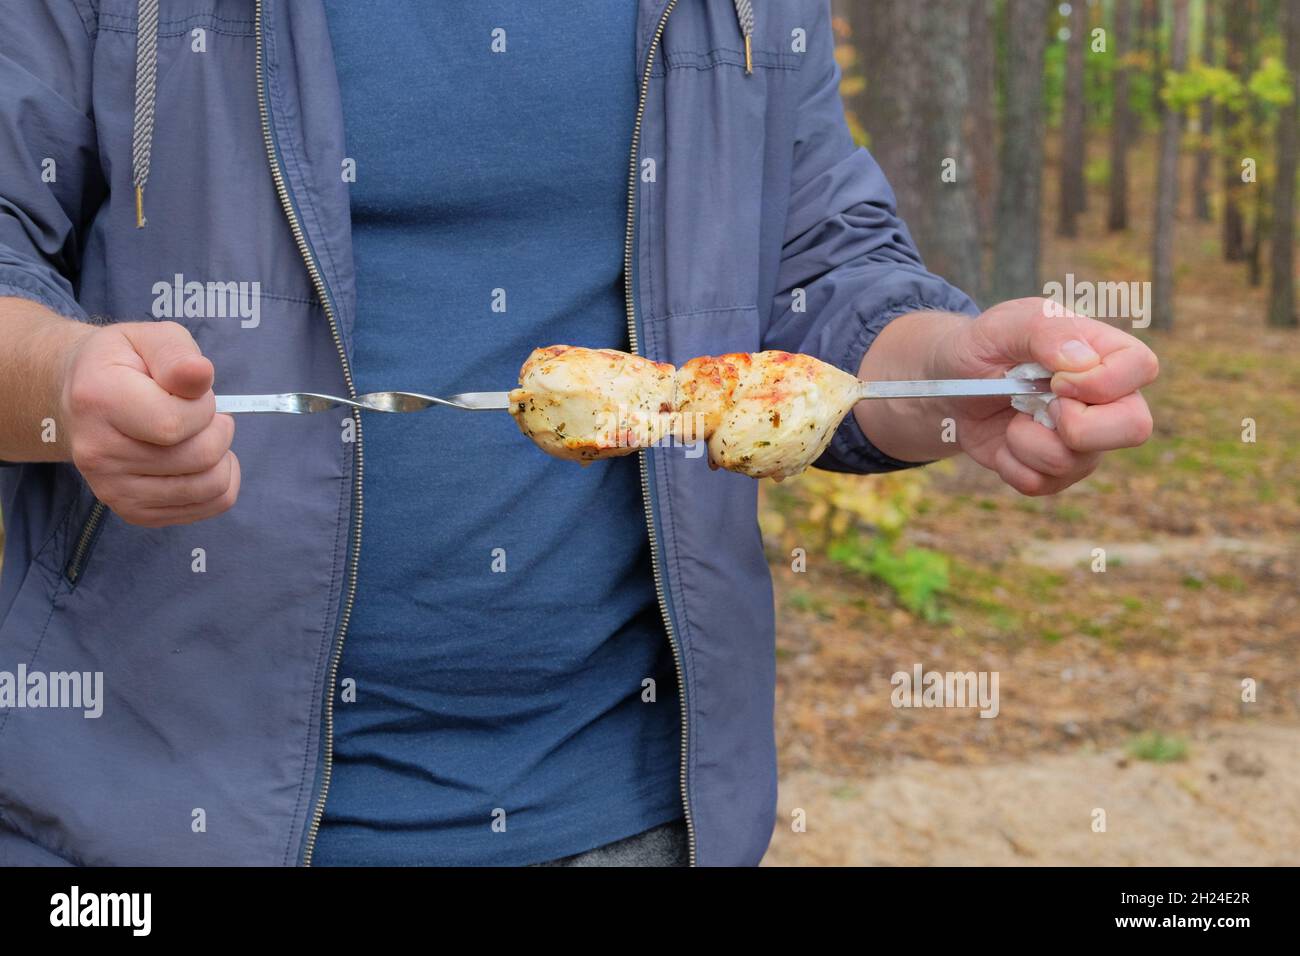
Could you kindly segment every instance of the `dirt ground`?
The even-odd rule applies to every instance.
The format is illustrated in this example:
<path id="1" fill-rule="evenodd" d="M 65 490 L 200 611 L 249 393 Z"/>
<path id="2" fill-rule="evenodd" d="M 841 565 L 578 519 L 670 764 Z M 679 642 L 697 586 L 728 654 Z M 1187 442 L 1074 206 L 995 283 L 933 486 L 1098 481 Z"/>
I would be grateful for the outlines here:
<path id="1" fill-rule="evenodd" d="M 768 864 L 1300 864 L 1300 464 L 1300 333 L 1265 328 L 1263 290 L 1248 287 L 1244 266 L 1219 260 L 1217 224 L 1195 222 L 1183 211 L 1178 234 L 1178 310 L 1173 331 L 1141 334 L 1162 358 L 1161 380 L 1146 393 L 1157 425 L 1147 446 L 1111 455 L 1095 475 L 1053 499 L 1023 499 L 967 460 L 926 469 L 922 509 L 903 527 L 899 544 L 940 551 L 951 560 L 951 586 L 941 600 L 947 620 L 929 621 L 908 612 L 884 584 L 846 570 L 812 545 L 803 574 L 789 567 L 789 535 L 769 543 L 778 607 L 778 741 L 782 769 L 779 819 Z M 1044 277 L 1109 281 L 1142 280 L 1148 259 L 1150 162 L 1137 151 L 1133 231 L 1106 237 L 1104 196 L 1095 195 L 1077 241 L 1064 242 L 1045 230 Z M 1001 711 L 993 720 L 968 711 L 893 708 L 889 675 L 919 663 L 929 671 L 999 671 Z M 1092 833 L 1090 813 L 1099 806 L 1109 815 L 1106 833 Z M 807 811 L 807 833 L 790 832 L 795 807 Z M 1096 547 L 1107 552 L 1104 573 L 1091 565 Z M 1243 441 L 1243 419 L 1255 422 L 1255 442 Z M 1254 682 L 1256 698 L 1245 702 L 1242 681 Z"/>
<path id="2" fill-rule="evenodd" d="M 987 766 L 957 766 L 922 760 L 904 760 L 875 777 L 842 777 L 802 770 L 784 777 L 780 790 L 778 824 L 764 865 L 994 865 L 1117 866 L 1300 865 L 1300 750 L 1295 727 L 1245 723 L 1209 730 L 1194 739 L 1186 761 L 1160 764 L 1134 760 L 1120 750 L 1074 752 Z M 1093 830 L 1098 809 L 1104 811 L 1105 831 Z M 793 829 L 796 810 L 807 823 L 802 833 Z"/>

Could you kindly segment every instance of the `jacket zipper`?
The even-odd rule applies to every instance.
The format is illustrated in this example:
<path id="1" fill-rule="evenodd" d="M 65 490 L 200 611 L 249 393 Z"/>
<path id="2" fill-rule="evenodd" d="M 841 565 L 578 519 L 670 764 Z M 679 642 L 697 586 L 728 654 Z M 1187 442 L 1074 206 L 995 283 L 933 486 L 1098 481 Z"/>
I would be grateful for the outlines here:
<path id="1" fill-rule="evenodd" d="M 75 585 L 82 571 L 89 547 L 97 529 L 102 520 L 106 507 L 103 502 L 96 500 L 79 536 L 71 557 L 65 569 L 65 576 L 70 584 Z"/>
<path id="2" fill-rule="evenodd" d="M 355 518 L 351 543 L 344 604 L 328 672 L 328 692 L 325 702 L 324 768 L 321 788 L 314 807 L 302 855 L 302 865 L 310 866 L 331 780 L 333 759 L 333 713 L 339 661 L 355 599 L 357 584 L 357 561 L 361 541 L 363 457 L 362 444 L 362 423 L 359 413 L 355 410 L 351 413 L 355 423 L 354 478 L 353 498 Z M 262 0 L 256 0 L 255 13 L 257 91 L 262 132 L 276 192 L 288 220 L 293 237 L 329 323 L 331 335 L 340 360 L 348 397 L 356 398 L 356 389 L 327 288 L 314 256 L 308 244 L 285 183 L 270 123 L 265 87 Z"/>
<path id="3" fill-rule="evenodd" d="M 647 451 L 638 452 L 641 488 L 652 559 L 652 574 L 658 603 L 673 656 L 678 682 L 681 727 L 679 784 L 688 839 L 690 866 L 696 866 L 696 837 L 689 804 L 687 772 L 689 721 L 684 666 L 665 592 L 650 485 Z M 659 20 L 650 42 L 641 81 L 630 153 L 628 188 L 628 207 L 624 254 L 624 274 L 625 306 L 631 352 L 640 354 L 633 279 L 633 262 L 636 228 L 636 207 L 640 137 L 651 73 L 666 23 L 678 0 L 669 0 Z"/>

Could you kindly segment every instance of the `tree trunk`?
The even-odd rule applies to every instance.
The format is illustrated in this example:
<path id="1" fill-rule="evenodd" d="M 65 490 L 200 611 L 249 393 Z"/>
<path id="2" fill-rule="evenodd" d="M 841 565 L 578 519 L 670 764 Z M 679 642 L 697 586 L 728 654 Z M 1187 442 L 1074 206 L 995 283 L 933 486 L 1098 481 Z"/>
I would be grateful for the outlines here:
<path id="1" fill-rule="evenodd" d="M 1264 233 L 1268 231 L 1269 209 L 1267 180 L 1258 177 L 1250 189 L 1253 200 L 1253 209 L 1246 249 L 1249 283 L 1252 288 L 1259 288 L 1263 282 L 1263 272 L 1261 254 Z M 1256 15 L 1252 17 L 1249 30 L 1245 68 L 1247 77 L 1253 75 L 1260 65 L 1260 34 L 1266 30 L 1262 9 L 1257 6 L 1252 9 Z M 1261 102 L 1256 98 L 1250 109 L 1250 128 L 1252 141 L 1259 141 L 1266 122 L 1265 110 Z"/>
<path id="2" fill-rule="evenodd" d="M 1132 25 L 1132 13 L 1130 0 L 1116 0 L 1112 33 L 1112 52 L 1116 64 L 1113 74 L 1113 107 L 1110 142 L 1108 229 L 1113 232 L 1126 230 L 1128 223 L 1128 147 L 1135 129 L 1129 102 L 1129 68 L 1126 60 L 1129 49 L 1129 35 Z"/>
<path id="3" fill-rule="evenodd" d="M 1262 236 L 1269 228 L 1270 215 L 1267 188 L 1265 184 L 1258 181 L 1252 185 L 1253 193 L 1253 215 L 1251 221 L 1250 238 L 1246 245 L 1246 256 L 1249 286 L 1257 288 L 1263 284 L 1262 249 Z"/>
<path id="4" fill-rule="evenodd" d="M 915 101 L 920 71 L 914 52 L 922 44 L 919 6 L 903 0 L 873 0 L 869 4 L 860 0 L 853 8 L 852 29 L 862 55 L 866 84 L 860 118 L 870 137 L 870 151 L 887 176 L 895 194 L 898 213 L 912 225 L 919 216 L 924 197 L 919 182 L 921 116 Z"/>
<path id="5" fill-rule="evenodd" d="M 1181 116 L 1178 111 L 1162 105 L 1153 253 L 1152 327 L 1163 329 L 1172 329 L 1174 316 L 1174 222 L 1177 205 L 1179 142 L 1181 131 Z M 1170 44 L 1171 69 L 1176 73 L 1186 69 L 1188 38 L 1188 0 L 1173 0 L 1173 26 Z"/>
<path id="6" fill-rule="evenodd" d="M 1223 157 L 1223 206 L 1222 243 L 1224 260 L 1240 261 L 1246 258 L 1245 229 L 1242 202 L 1245 185 L 1242 179 L 1241 163 L 1245 153 L 1242 125 L 1246 120 L 1236 111 L 1224 106 L 1220 114 L 1225 138 L 1225 151 Z M 1232 0 L 1226 4 L 1224 19 L 1226 44 L 1225 66 L 1245 83 L 1248 78 L 1247 52 L 1253 8 L 1253 0 Z"/>
<path id="7" fill-rule="evenodd" d="M 1292 101 L 1279 118 L 1277 133 L 1277 180 L 1274 188 L 1270 258 L 1270 291 L 1267 317 L 1269 326 L 1293 328 L 1300 324 L 1300 318 L 1297 314 L 1295 287 L 1296 179 L 1300 160 L 1300 2 L 1294 0 L 1283 8 L 1282 27 L 1285 39 L 1285 60 L 1292 79 Z"/>
<path id="8" fill-rule="evenodd" d="M 1211 183 L 1213 163 L 1213 132 L 1214 108 L 1212 99 L 1207 97 L 1200 103 L 1199 116 L 1199 134 L 1200 140 L 1196 154 L 1196 161 L 1193 182 L 1193 205 L 1196 218 L 1202 221 L 1212 221 L 1211 202 Z M 1201 61 L 1208 66 L 1214 65 L 1215 9 L 1214 0 L 1206 0 L 1201 51 Z"/>
<path id="9" fill-rule="evenodd" d="M 975 296 L 980 292 L 980 249 L 976 213 L 974 163 L 963 125 L 970 105 L 967 59 L 970 19 L 983 0 L 930 0 L 923 4 L 908 0 L 873 0 L 867 48 L 867 114 L 862 118 L 872 136 L 872 150 L 895 189 L 899 208 L 929 268 Z"/>
<path id="10" fill-rule="evenodd" d="M 973 167 L 977 228 L 980 239 L 981 275 L 984 280 L 977 294 L 981 300 L 988 300 L 990 282 L 983 264 L 991 255 L 995 222 L 998 127 L 996 93 L 996 49 L 993 17 L 994 3 L 977 2 L 970 21 L 969 49 L 967 59 L 970 77 L 970 105 L 966 115 L 965 137 L 971 148 Z"/>
<path id="11" fill-rule="evenodd" d="M 1162 61 L 1160 45 L 1160 23 L 1161 19 L 1160 0 L 1143 0 L 1140 10 L 1139 45 L 1147 60 L 1147 67 L 1151 82 L 1150 87 L 1154 93 L 1162 87 Z"/>
<path id="12" fill-rule="evenodd" d="M 926 182 L 933 201 L 926 205 L 923 226 L 929 265 L 936 271 L 977 298 L 982 284 L 980 242 L 977 219 L 977 195 L 974 158 L 964 121 L 971 106 L 968 56 L 970 22 L 986 0 L 928 0 L 923 6 L 926 61 L 920 110 L 928 110 L 924 120 L 923 156 L 927 158 Z"/>
<path id="13" fill-rule="evenodd" d="M 1084 85 L 1084 60 L 1087 41 L 1086 28 L 1086 7 L 1082 1 L 1071 4 L 1069 22 L 1070 36 L 1067 47 L 1060 161 L 1058 235 L 1071 238 L 1077 236 L 1077 217 L 1082 210 L 1085 186 L 1084 173 L 1086 147 Z"/>
<path id="14" fill-rule="evenodd" d="M 1087 3 L 1084 13 L 1085 21 L 1081 38 L 1083 51 L 1083 92 L 1085 141 L 1093 127 L 1093 121 L 1101 118 L 1098 113 L 1100 108 L 1089 101 L 1087 95 L 1088 86 L 1096 80 L 1089 80 L 1088 65 L 1088 58 L 1091 54 L 1094 28 L 1105 27 L 1105 11 L 1103 2 Z M 1091 197 L 1086 178 L 1086 142 L 1085 153 L 1081 159 L 1081 163 L 1084 186 L 1079 195 L 1079 213 L 1088 212 Z"/>
<path id="15" fill-rule="evenodd" d="M 1006 0 L 1004 29 L 1007 40 L 1007 68 L 1005 72 L 1003 130 L 1000 152 L 992 301 L 1043 294 L 1039 268 L 1042 191 L 1043 137 L 1042 81 L 1048 27 L 1047 20 L 1050 0 Z"/>

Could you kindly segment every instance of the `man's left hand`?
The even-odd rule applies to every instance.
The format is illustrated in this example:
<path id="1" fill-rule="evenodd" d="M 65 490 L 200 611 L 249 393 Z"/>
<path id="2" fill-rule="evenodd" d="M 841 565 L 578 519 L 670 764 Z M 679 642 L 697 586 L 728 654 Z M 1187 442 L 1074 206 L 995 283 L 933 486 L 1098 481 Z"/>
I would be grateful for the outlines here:
<path id="1" fill-rule="evenodd" d="M 1156 379 L 1159 363 L 1153 351 L 1137 338 L 1110 325 L 1057 308 L 1047 299 L 1027 298 L 1000 303 L 973 320 L 958 325 L 935 347 L 936 378 L 997 377 L 1016 364 L 1036 362 L 1053 372 L 1052 391 L 1059 397 L 1047 407 L 1056 431 L 1035 422 L 1032 417 L 1007 406 L 1006 399 L 961 399 L 952 408 L 958 445 L 977 463 L 996 472 L 1005 482 L 1025 495 L 1051 495 L 1081 480 L 1095 469 L 1103 451 L 1141 445 L 1152 435 L 1152 415 L 1139 390 Z"/>

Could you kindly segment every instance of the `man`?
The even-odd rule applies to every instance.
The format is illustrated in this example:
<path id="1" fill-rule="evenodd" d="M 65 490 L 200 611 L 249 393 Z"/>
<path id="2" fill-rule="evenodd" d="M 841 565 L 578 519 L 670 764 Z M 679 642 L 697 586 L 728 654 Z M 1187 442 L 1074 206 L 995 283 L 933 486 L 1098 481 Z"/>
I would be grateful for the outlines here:
<path id="1" fill-rule="evenodd" d="M 1155 378 L 1156 360 L 1136 339 L 1089 319 L 1046 317 L 1039 299 L 1005 303 L 986 312 L 923 267 L 878 167 L 845 131 L 826 5 L 683 0 L 361 5 L 334 0 L 201 0 L 180 10 L 148 0 L 67 0 L 19 6 L 0 41 L 0 329 L 0 459 L 7 541 L 0 597 L 0 670 L 103 674 L 102 717 L 36 706 L 0 712 L 0 861 L 52 863 L 384 864 L 757 863 L 767 846 L 775 809 L 773 606 L 755 517 L 756 483 L 673 448 L 579 468 L 540 455 L 503 414 L 241 416 L 214 415 L 214 393 L 501 390 L 533 347 L 552 343 L 631 348 L 661 361 L 769 347 L 809 353 L 865 378 L 992 377 L 1025 360 L 1056 370 L 1055 431 L 993 400 L 863 403 L 842 424 L 820 466 L 867 474 L 954 454 L 940 423 L 955 419 L 960 448 L 1025 494 L 1054 493 L 1092 472 L 1101 451 L 1143 442 L 1152 426 L 1138 389 Z"/>

